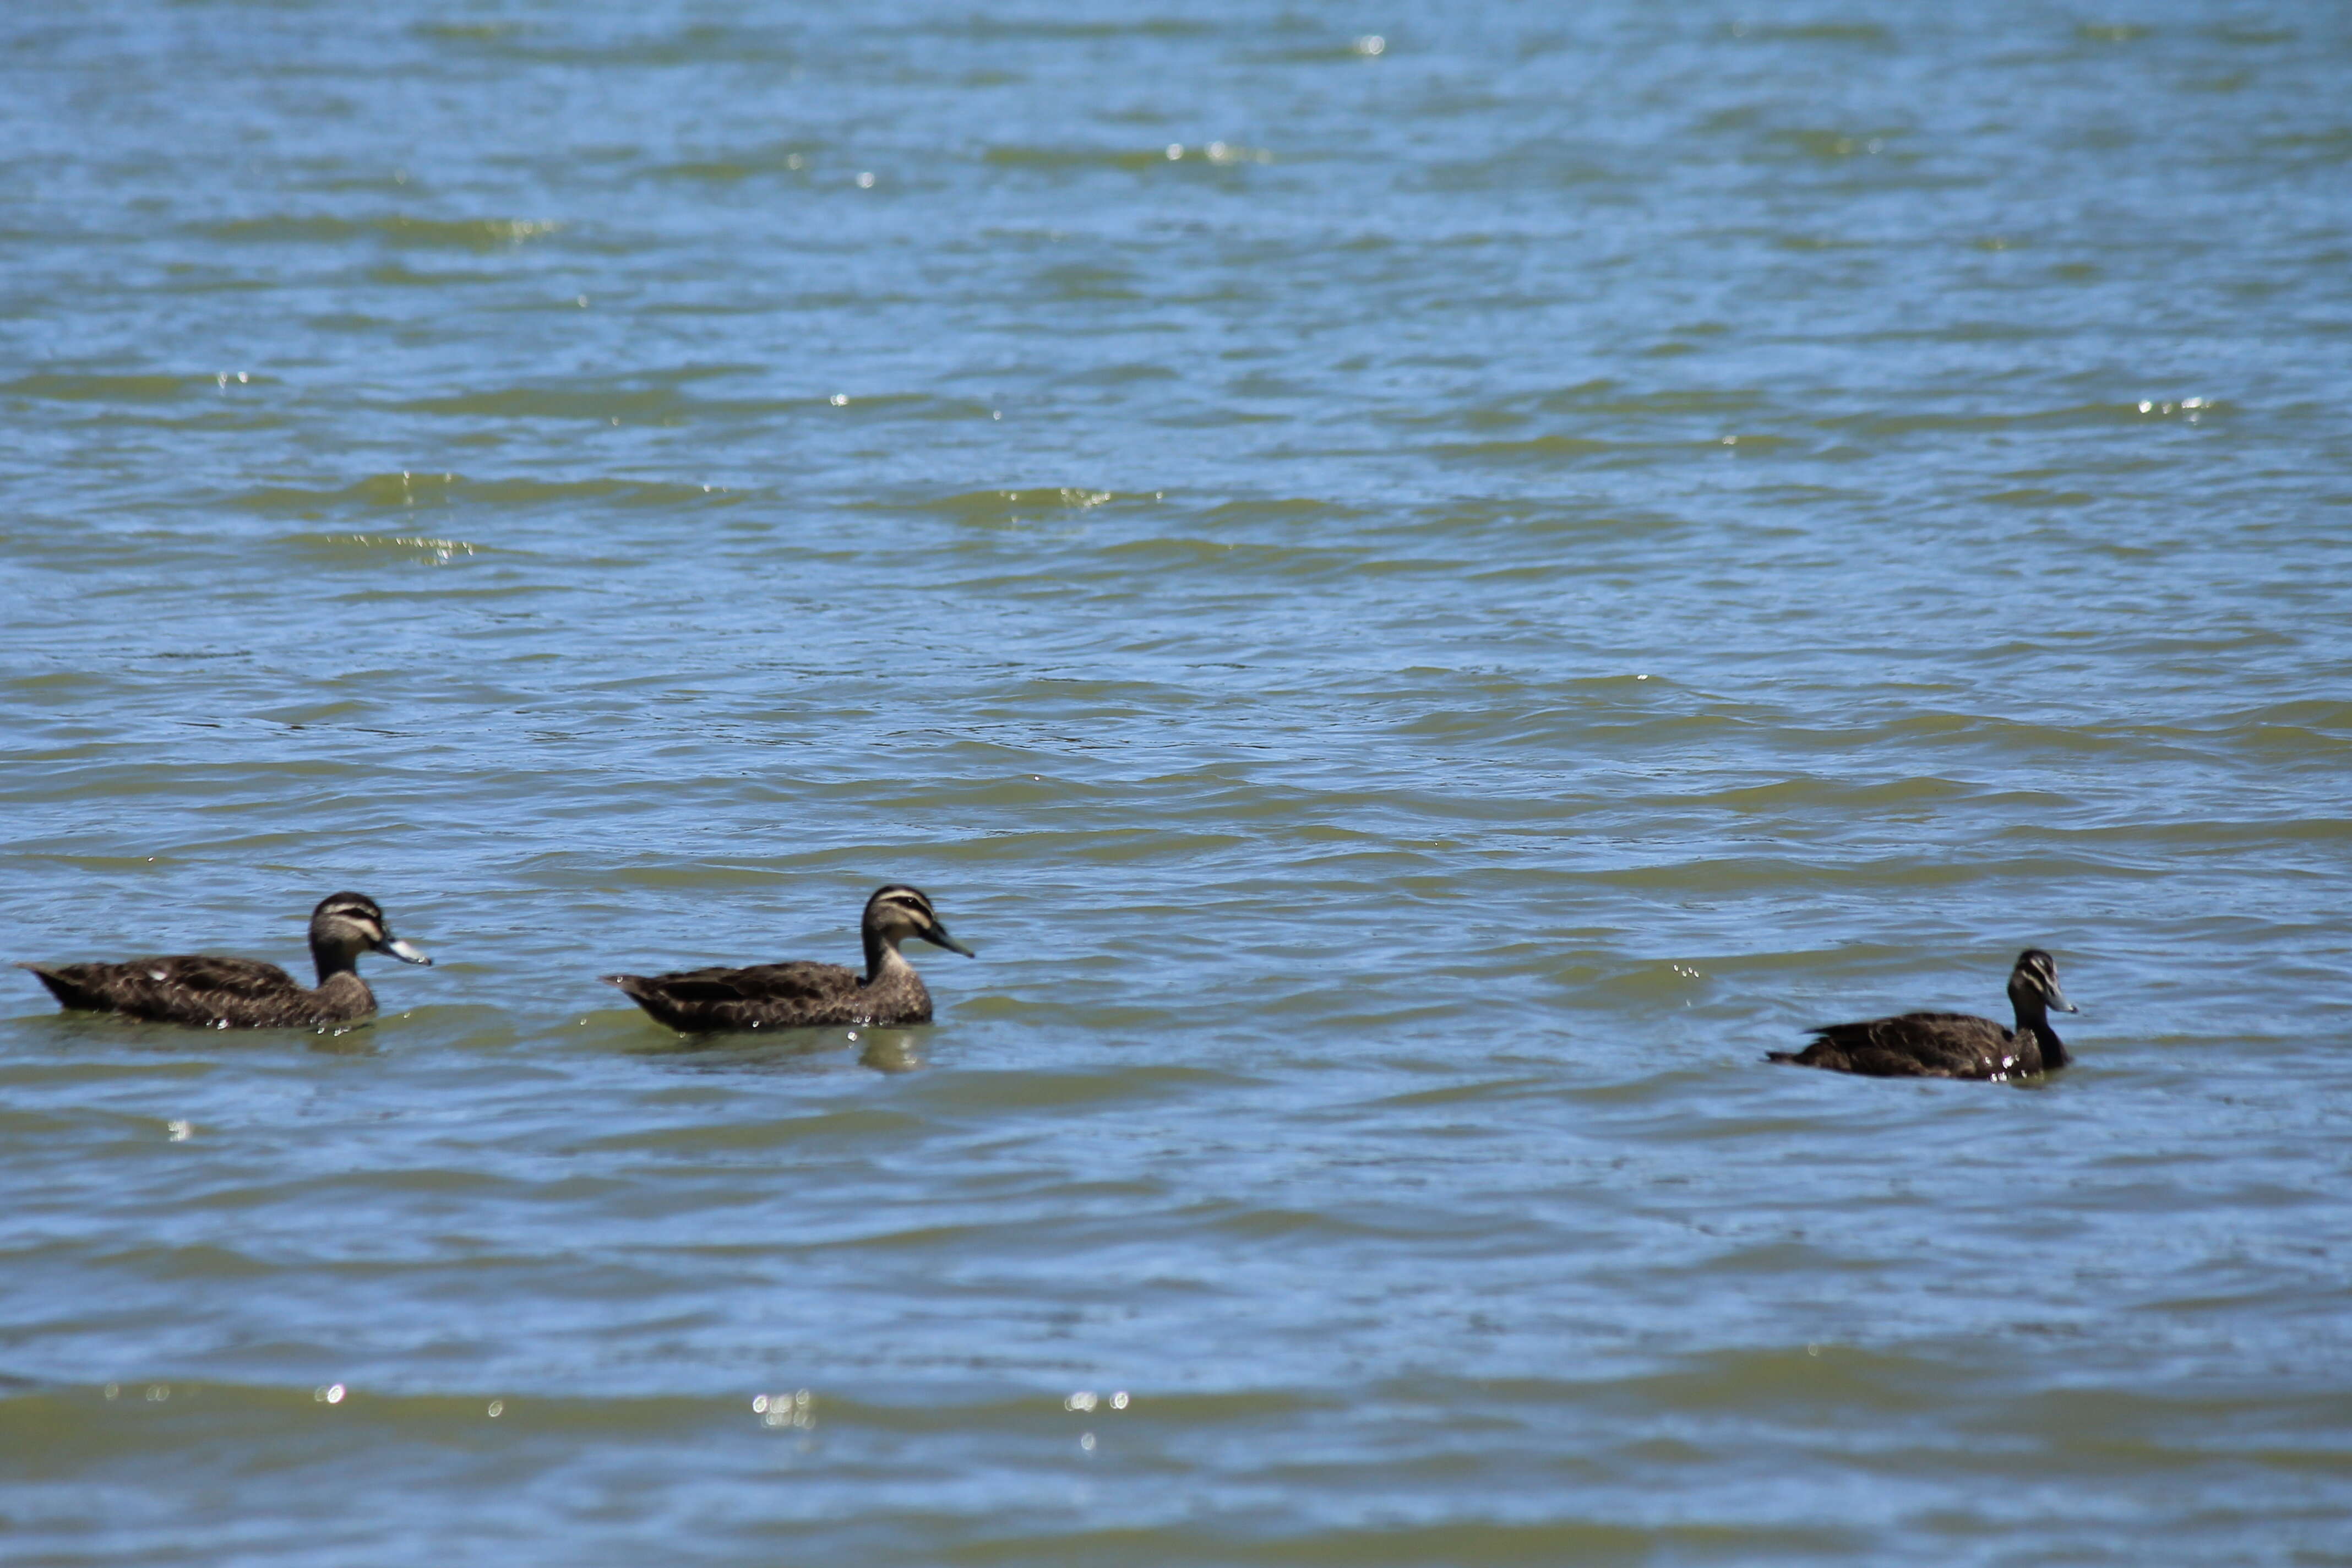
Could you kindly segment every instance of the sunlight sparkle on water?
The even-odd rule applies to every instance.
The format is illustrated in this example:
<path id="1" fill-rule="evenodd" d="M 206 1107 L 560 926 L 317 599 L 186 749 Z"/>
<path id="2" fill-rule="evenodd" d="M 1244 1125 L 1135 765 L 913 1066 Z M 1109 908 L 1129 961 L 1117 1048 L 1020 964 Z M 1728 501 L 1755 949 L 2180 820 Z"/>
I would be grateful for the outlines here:
<path id="1" fill-rule="evenodd" d="M 752 1409 L 761 1418 L 761 1426 L 772 1428 L 791 1427 L 805 1430 L 814 1427 L 814 1397 L 810 1390 L 803 1388 L 790 1394 L 759 1394 L 752 1401 Z"/>

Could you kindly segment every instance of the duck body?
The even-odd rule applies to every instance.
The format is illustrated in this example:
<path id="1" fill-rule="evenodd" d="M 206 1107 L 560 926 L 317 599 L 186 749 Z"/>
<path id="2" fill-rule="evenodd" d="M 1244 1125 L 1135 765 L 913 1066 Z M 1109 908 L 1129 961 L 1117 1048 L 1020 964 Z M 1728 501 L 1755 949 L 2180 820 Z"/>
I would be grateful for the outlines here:
<path id="1" fill-rule="evenodd" d="M 604 976 L 658 1022 L 681 1032 L 695 1033 L 799 1027 L 921 1024 L 932 1021 L 932 1001 L 923 982 L 898 945 L 912 936 L 971 957 L 972 952 L 949 935 L 925 894 L 906 885 L 888 885 L 870 896 L 861 922 L 867 965 L 863 973 L 836 964 L 797 961 L 736 968 L 712 967 L 647 975 L 619 973 Z"/>
<path id="2" fill-rule="evenodd" d="M 316 989 L 306 988 L 278 965 L 241 958 L 200 954 L 59 965 L 26 965 L 66 1009 L 114 1013 L 143 1020 L 205 1027 L 257 1028 L 331 1025 L 354 1021 L 377 1010 L 371 990 L 354 971 L 326 976 Z"/>
<path id="3" fill-rule="evenodd" d="M 926 986 L 910 963 L 899 958 L 870 984 L 858 971 L 838 965 L 801 961 L 736 968 L 712 967 L 653 975 L 618 974 L 604 976 L 657 1021 L 683 1032 L 711 1032 L 776 1027 L 915 1024 L 932 1021 L 932 1004 Z"/>
<path id="4" fill-rule="evenodd" d="M 1768 1060 L 1867 1076 L 1940 1078 L 2000 1081 L 2041 1075 L 2066 1066 L 2070 1058 L 2048 1018 L 2049 1010 L 2076 1011 L 2058 985 L 2053 958 L 2042 950 L 2028 949 L 2019 956 L 2008 989 L 2017 1022 L 2009 1029 L 1991 1020 L 1957 1013 L 1918 1012 L 1866 1021 L 1820 1026 L 1811 1031 L 1811 1043 L 1798 1052 L 1769 1052 Z"/>
<path id="5" fill-rule="evenodd" d="M 1989 1019 L 1955 1013 L 1919 1012 L 1864 1022 L 1822 1026 L 1811 1031 L 1812 1043 L 1796 1053 L 1770 1053 L 1769 1060 L 1870 1076 L 1992 1079 L 2037 1075 L 2065 1060 L 2054 1032 L 2048 1037 L 2054 1050 L 2046 1054 L 2036 1032 L 2008 1029 Z"/>
<path id="6" fill-rule="evenodd" d="M 278 965 L 248 959 L 205 954 L 136 959 L 125 962 L 59 964 L 23 963 L 68 1010 L 106 1012 L 148 1021 L 209 1028 L 328 1027 L 356 1022 L 376 1012 L 376 999 L 355 968 L 359 952 L 375 951 L 428 967 L 433 960 L 390 933 L 380 907 L 363 895 L 341 892 L 321 901 L 311 917 L 310 938 L 320 984 L 306 988 Z"/>

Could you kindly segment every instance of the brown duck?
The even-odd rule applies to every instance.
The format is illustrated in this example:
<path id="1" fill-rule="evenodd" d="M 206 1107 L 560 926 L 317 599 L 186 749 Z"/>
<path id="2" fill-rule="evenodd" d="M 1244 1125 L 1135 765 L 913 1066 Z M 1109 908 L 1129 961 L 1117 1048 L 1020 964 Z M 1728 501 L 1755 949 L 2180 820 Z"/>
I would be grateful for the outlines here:
<path id="1" fill-rule="evenodd" d="M 914 937 L 969 957 L 974 954 L 950 935 L 926 894 L 908 885 L 888 885 L 870 895 L 862 918 L 865 973 L 833 964 L 797 961 L 740 968 L 708 968 L 651 975 L 619 973 L 601 977 L 624 991 L 655 1019 L 678 1031 L 701 1032 L 848 1025 L 927 1024 L 932 1017 L 931 1000 L 922 981 L 898 946 Z"/>
<path id="2" fill-rule="evenodd" d="M 2077 1012 L 2060 989 L 2053 958 L 2044 951 L 2029 948 L 2019 956 L 2007 985 L 2016 1021 L 2013 1030 L 1975 1016 L 1925 1012 L 1814 1028 L 1811 1044 L 1798 1052 L 1769 1052 L 1769 1060 L 1870 1076 L 1951 1078 L 2001 1081 L 2045 1073 L 2066 1066 L 2070 1058 L 2047 1017 L 2051 1009 Z"/>
<path id="3" fill-rule="evenodd" d="M 371 951 L 428 967 L 433 959 L 391 933 L 381 908 L 365 895 L 342 891 L 321 900 L 310 919 L 309 940 L 319 981 L 315 988 L 305 988 L 275 964 L 235 957 L 191 955 L 74 964 L 24 963 L 67 1009 L 110 1012 L 145 1020 L 214 1028 L 322 1027 L 354 1022 L 376 1012 L 376 999 L 355 968 L 359 953 Z"/>

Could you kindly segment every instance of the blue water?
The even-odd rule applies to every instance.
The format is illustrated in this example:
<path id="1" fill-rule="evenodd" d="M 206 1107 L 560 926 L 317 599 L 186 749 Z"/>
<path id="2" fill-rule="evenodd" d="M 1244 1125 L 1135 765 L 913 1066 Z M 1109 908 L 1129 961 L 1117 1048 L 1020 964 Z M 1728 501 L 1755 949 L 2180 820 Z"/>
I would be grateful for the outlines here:
<path id="1" fill-rule="evenodd" d="M 219 950 L 299 967 L 309 907 L 356 887 L 438 966 L 370 965 L 383 1015 L 357 1031 L 224 1037 L 60 1014 L 26 975 L 0 1019 L 0 1550 L 34 1563 L 2334 1563 L 2352 1540 L 2352 1095 L 2344 888 L 2352 865 L 2352 25 L 2325 7 L 1682 6 L 1114 7 L 121 4 L 0 15 L 0 957 L 40 961 Z M 859 903 L 886 880 L 923 886 L 977 960 L 919 948 L 938 1024 L 697 1044 L 653 1026 L 599 973 L 856 953 Z M 1766 1067 L 1814 1024 L 1925 1006 L 2002 1016 L 2007 966 L 2030 943 L 2057 954 L 2077 1065 L 2043 1085 L 1885 1083 Z"/>

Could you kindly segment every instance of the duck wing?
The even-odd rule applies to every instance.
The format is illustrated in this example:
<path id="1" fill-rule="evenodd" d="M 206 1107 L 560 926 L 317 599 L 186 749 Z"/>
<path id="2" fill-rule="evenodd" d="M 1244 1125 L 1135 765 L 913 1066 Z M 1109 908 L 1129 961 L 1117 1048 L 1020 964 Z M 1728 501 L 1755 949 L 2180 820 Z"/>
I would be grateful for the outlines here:
<path id="1" fill-rule="evenodd" d="M 707 968 L 651 975 L 614 974 L 603 977 L 626 994 L 656 1020 L 680 1030 L 705 1031 L 848 1021 L 848 1011 L 838 1021 L 830 1015 L 854 1002 L 862 980 L 856 972 L 841 966 L 804 961 L 737 968 Z"/>
<path id="2" fill-rule="evenodd" d="M 1770 1059 L 1869 1076 L 1990 1079 L 2039 1071 L 2039 1053 L 1995 1022 L 1964 1014 L 1920 1012 L 1866 1021 L 1822 1026 L 1811 1031 L 1812 1043 L 1796 1053 L 1770 1053 Z"/>
<path id="3" fill-rule="evenodd" d="M 128 962 L 27 966 L 66 1008 L 113 1012 L 157 1021 L 208 1024 L 257 1004 L 308 994 L 288 973 L 274 964 L 239 958 L 201 954 L 136 959 Z"/>
<path id="4" fill-rule="evenodd" d="M 776 1002 L 821 999 L 857 989 L 861 977 L 854 971 L 839 965 L 796 961 L 730 970 L 691 972 L 698 976 L 717 976 L 709 983 L 730 990 L 746 999 Z"/>

